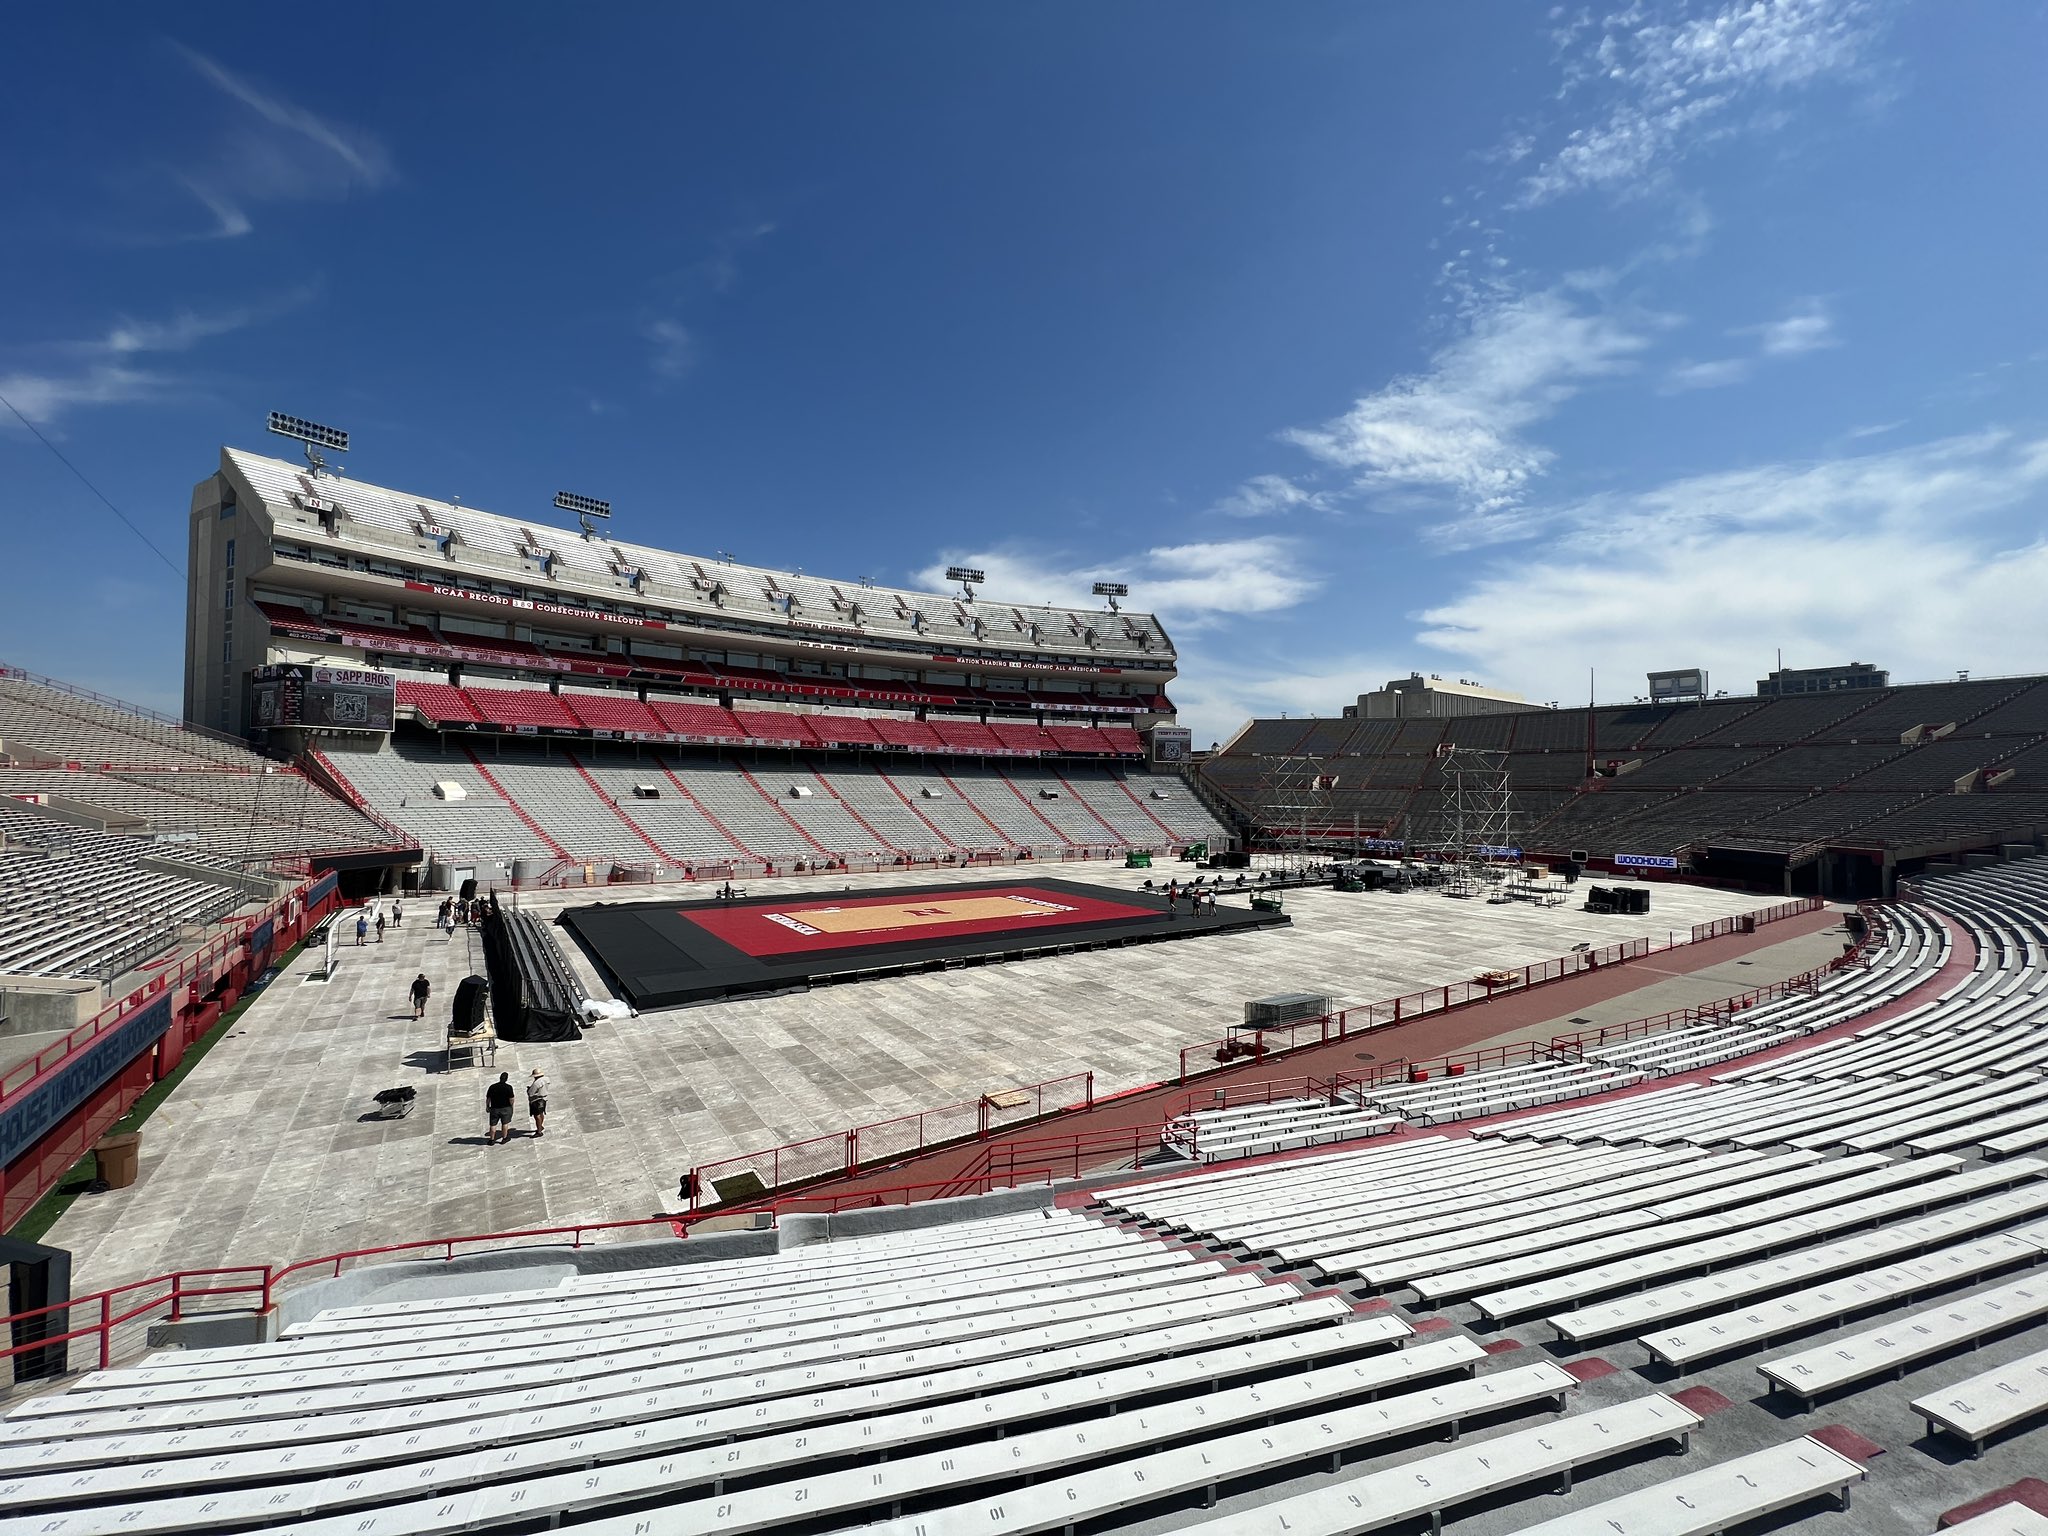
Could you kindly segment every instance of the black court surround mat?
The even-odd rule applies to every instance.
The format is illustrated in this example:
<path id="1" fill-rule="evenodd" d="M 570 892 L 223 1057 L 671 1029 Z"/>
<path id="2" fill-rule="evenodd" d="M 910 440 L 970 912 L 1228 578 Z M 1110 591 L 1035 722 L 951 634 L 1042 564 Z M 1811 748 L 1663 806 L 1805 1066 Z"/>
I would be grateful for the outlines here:
<path id="1" fill-rule="evenodd" d="M 557 920 L 584 948 L 617 994 L 642 1011 L 880 976 L 1139 943 L 1179 940 L 1286 925 L 1285 914 L 1249 911 L 1247 894 L 1223 897 L 1213 916 L 1190 917 L 1184 898 L 1170 918 L 1163 895 L 1020 875 L 1003 881 L 779 893 L 728 902 L 706 900 L 600 903 L 565 909 Z M 1014 918 L 989 909 L 1006 900 L 1016 909 Z"/>

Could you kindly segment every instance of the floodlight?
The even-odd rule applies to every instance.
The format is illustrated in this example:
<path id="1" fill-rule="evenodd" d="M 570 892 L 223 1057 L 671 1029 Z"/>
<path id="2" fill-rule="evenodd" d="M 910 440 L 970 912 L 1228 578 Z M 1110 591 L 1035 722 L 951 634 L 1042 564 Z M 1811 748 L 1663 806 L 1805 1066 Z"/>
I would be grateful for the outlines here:
<path id="1" fill-rule="evenodd" d="M 586 538 L 593 537 L 595 532 L 590 519 L 597 518 L 609 519 L 611 515 L 611 504 L 607 501 L 589 497 L 561 490 L 555 495 L 553 504 L 558 508 L 576 513 Z"/>
<path id="2" fill-rule="evenodd" d="M 946 579 L 960 583 L 966 600 L 973 601 L 975 597 L 975 585 L 986 583 L 986 572 L 980 569 L 961 566 L 952 566 L 947 569 Z"/>
<path id="3" fill-rule="evenodd" d="M 1130 589 L 1127 583 L 1099 581 L 1093 584 L 1093 595 L 1109 597 L 1124 597 L 1129 595 Z"/>
<path id="4" fill-rule="evenodd" d="M 313 447 L 322 447 L 345 453 L 349 448 L 349 434 L 345 431 L 272 410 L 268 417 L 268 429 L 271 433 L 302 441 Z"/>
<path id="5" fill-rule="evenodd" d="M 301 441 L 304 445 L 304 457 L 316 476 L 327 466 L 320 449 L 326 448 L 345 453 L 349 447 L 349 434 L 345 431 L 272 410 L 268 416 L 268 430 L 275 434 Z"/>

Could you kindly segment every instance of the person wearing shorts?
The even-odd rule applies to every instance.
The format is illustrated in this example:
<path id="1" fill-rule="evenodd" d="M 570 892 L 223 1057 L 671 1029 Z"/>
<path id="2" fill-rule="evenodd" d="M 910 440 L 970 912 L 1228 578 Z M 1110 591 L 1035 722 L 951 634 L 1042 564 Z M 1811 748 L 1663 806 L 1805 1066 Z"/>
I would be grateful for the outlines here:
<path id="1" fill-rule="evenodd" d="M 533 1122 L 533 1135 L 537 1138 L 544 1134 L 548 1097 L 548 1084 L 542 1069 L 534 1068 L 526 1088 L 528 1110 Z"/>
<path id="2" fill-rule="evenodd" d="M 501 1073 L 497 1082 L 488 1087 L 486 1095 L 487 1123 L 487 1146 L 510 1141 L 515 1094 L 509 1079 L 509 1073 Z"/>

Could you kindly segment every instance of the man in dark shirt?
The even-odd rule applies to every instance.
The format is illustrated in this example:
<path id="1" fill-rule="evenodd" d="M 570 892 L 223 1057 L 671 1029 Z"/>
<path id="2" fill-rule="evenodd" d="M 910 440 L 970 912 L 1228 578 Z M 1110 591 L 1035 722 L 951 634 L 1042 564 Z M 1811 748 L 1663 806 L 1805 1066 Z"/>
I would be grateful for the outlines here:
<path id="1" fill-rule="evenodd" d="M 512 1118 L 516 1095 L 509 1081 L 509 1073 L 501 1073 L 499 1080 L 488 1087 L 486 1095 L 487 1121 L 487 1145 L 510 1141 Z"/>
<path id="2" fill-rule="evenodd" d="M 410 996 L 414 1009 L 414 1020 L 422 1019 L 430 996 L 431 986 L 425 973 L 420 973 L 410 987 Z"/>

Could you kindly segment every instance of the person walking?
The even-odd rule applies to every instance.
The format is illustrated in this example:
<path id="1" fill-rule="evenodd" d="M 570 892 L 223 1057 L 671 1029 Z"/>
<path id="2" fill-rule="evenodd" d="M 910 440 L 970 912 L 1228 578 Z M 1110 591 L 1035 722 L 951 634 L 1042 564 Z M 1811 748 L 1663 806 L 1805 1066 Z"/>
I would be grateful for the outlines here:
<path id="1" fill-rule="evenodd" d="M 422 971 L 410 986 L 410 996 L 414 1009 L 414 1019 L 418 1020 L 423 1017 L 430 996 L 431 986 L 426 974 Z"/>
<path id="2" fill-rule="evenodd" d="M 548 1105 L 548 1085 L 542 1069 L 535 1067 L 526 1086 L 527 1106 L 533 1122 L 533 1136 L 537 1138 L 544 1135 L 546 1114 Z"/>
<path id="3" fill-rule="evenodd" d="M 497 1082 L 489 1086 L 486 1093 L 487 1127 L 487 1146 L 510 1140 L 515 1093 L 509 1081 L 509 1073 L 501 1073 Z"/>
<path id="4" fill-rule="evenodd" d="M 385 918 L 381 910 L 378 911 L 374 925 L 378 943 L 381 944 L 384 940 L 384 934 L 386 925 Z"/>
<path id="5" fill-rule="evenodd" d="M 394 899 L 391 917 L 391 924 L 394 929 L 402 925 L 402 903 Z"/>
<path id="6" fill-rule="evenodd" d="M 359 948 L 365 943 L 368 931 L 368 916 L 366 910 L 360 910 L 358 916 L 356 927 L 356 943 Z"/>

